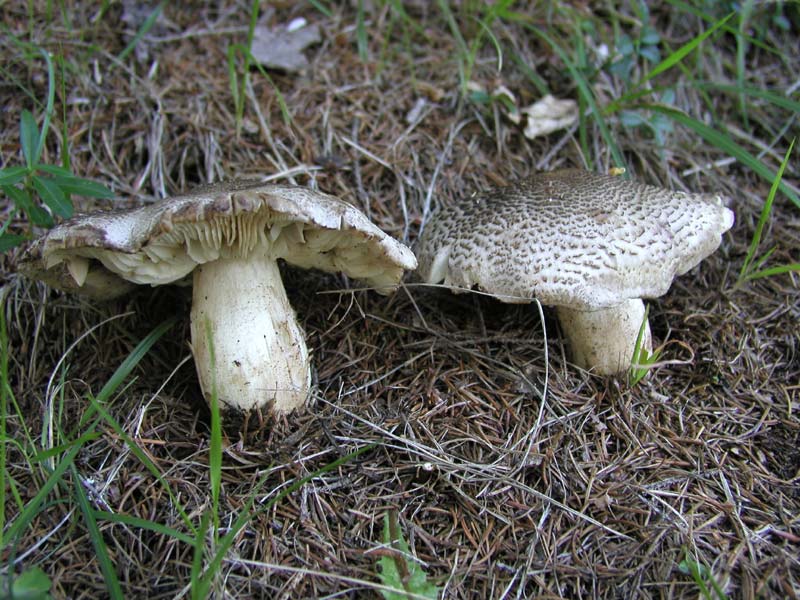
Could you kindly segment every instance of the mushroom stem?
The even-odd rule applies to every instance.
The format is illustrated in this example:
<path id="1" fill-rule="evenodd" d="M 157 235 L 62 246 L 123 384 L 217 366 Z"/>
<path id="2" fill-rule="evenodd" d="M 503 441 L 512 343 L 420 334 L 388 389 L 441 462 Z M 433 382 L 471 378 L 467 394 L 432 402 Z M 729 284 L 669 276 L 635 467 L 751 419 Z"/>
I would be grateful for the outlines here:
<path id="1" fill-rule="evenodd" d="M 582 311 L 558 306 L 557 312 L 561 326 L 568 339 L 575 364 L 583 368 L 590 369 L 599 374 L 608 375 L 626 371 L 630 367 L 640 327 L 645 317 L 645 308 L 642 299 L 630 299 L 618 305 L 595 311 Z M 641 348 L 649 352 L 653 349 L 649 322 L 645 327 Z"/>
<path id="2" fill-rule="evenodd" d="M 310 386 L 310 370 L 308 353 L 303 334 L 287 298 L 276 261 L 266 257 L 252 256 L 248 258 L 223 258 L 198 266 L 194 272 L 191 324 L 192 349 L 201 386 L 206 400 L 210 402 L 215 374 L 218 397 L 222 404 L 240 410 L 264 408 L 273 400 L 275 412 L 286 413 L 303 405 L 308 395 Z M 213 343 L 214 361 L 210 349 L 207 330 Z"/>

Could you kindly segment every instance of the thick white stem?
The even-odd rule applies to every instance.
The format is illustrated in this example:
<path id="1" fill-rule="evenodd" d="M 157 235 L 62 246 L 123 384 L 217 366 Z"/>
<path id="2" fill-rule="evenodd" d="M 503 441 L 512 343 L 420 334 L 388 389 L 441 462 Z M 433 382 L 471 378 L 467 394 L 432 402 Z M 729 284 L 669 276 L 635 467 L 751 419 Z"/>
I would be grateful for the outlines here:
<path id="1" fill-rule="evenodd" d="M 286 296 L 277 263 L 273 260 L 254 257 L 247 259 L 221 259 L 198 266 L 194 272 L 191 324 L 192 348 L 202 390 L 207 401 L 211 399 L 213 378 L 216 374 L 216 387 L 221 405 L 243 411 L 265 407 L 273 401 L 275 412 L 288 412 L 304 404 L 310 389 L 310 371 L 308 353 L 303 333 Z M 213 341 L 215 360 L 213 365 L 207 332 Z"/>
<path id="2" fill-rule="evenodd" d="M 572 358 L 577 365 L 603 375 L 614 374 L 627 371 L 631 363 L 639 330 L 645 315 L 645 307 L 641 299 L 631 299 L 619 305 L 596 311 L 580 311 L 562 307 L 557 309 L 562 329 L 567 337 L 572 351 Z M 653 349 L 649 322 L 645 327 L 641 348 L 649 352 Z"/>

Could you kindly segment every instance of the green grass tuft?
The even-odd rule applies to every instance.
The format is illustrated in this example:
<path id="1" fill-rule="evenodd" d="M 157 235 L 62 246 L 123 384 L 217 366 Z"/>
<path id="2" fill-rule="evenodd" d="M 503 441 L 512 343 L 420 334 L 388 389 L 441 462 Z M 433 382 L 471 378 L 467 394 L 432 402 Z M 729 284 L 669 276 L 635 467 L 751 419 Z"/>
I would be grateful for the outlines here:
<path id="1" fill-rule="evenodd" d="M 772 183 L 770 191 L 760 214 L 758 222 L 745 259 L 736 282 L 737 288 L 751 280 L 792 272 L 800 271 L 800 263 L 795 263 L 766 268 L 762 267 L 778 247 L 773 247 L 756 259 L 762 237 L 763 230 L 770 217 L 774 200 L 777 192 L 781 185 L 783 175 L 793 150 L 796 139 L 792 140 L 778 171 Z"/>
<path id="2" fill-rule="evenodd" d="M 631 365 L 628 372 L 628 382 L 630 386 L 635 386 L 645 377 L 650 370 L 657 362 L 663 352 L 659 347 L 650 353 L 643 346 L 644 336 L 648 325 L 649 309 L 649 305 L 646 305 L 643 319 L 638 332 L 631 361 Z"/>
<path id="3" fill-rule="evenodd" d="M 252 60 L 251 50 L 259 14 L 259 0 L 254 0 L 251 4 L 247 35 L 245 44 L 231 44 L 227 50 L 229 85 L 234 102 L 235 118 L 235 123 L 237 138 L 240 134 L 243 121 L 246 92 L 250 76 L 249 72 Z M 243 54 L 243 63 L 241 67 L 241 76 L 238 75 L 236 61 L 237 54 Z"/>
<path id="4" fill-rule="evenodd" d="M 167 0 L 162 0 L 151 12 L 144 21 L 130 41 L 117 57 L 117 62 L 111 64 L 121 64 L 134 49 L 141 40 L 151 29 L 162 12 Z"/>
<path id="5" fill-rule="evenodd" d="M 35 226 L 47 228 L 54 225 L 53 215 L 66 219 L 74 215 L 71 194 L 100 198 L 110 198 L 114 195 L 105 186 L 76 176 L 68 168 L 69 162 L 67 158 L 63 166 L 46 165 L 40 162 L 54 109 L 56 78 L 51 54 L 43 48 L 22 42 L 16 41 L 17 46 L 29 55 L 43 57 L 47 70 L 47 96 L 40 128 L 33 113 L 28 110 L 22 110 L 19 129 L 24 166 L 13 166 L 0 169 L 0 190 L 12 201 L 13 207 L 7 219 L 0 227 L 0 252 L 5 252 L 29 239 L 30 231 L 24 234 L 10 233 L 9 227 L 15 217 L 20 213 L 24 215 L 30 227 Z M 62 144 L 68 138 L 62 130 Z M 38 197 L 41 202 L 34 201 Z"/>
<path id="6" fill-rule="evenodd" d="M 12 579 L 9 583 L 9 577 L 4 577 L 0 583 L 0 593 L 2 597 L 11 600 L 50 600 L 51 597 L 49 593 L 52 584 L 46 573 L 39 567 L 34 567 L 25 571 Z"/>
<path id="7" fill-rule="evenodd" d="M 678 565 L 680 572 L 691 576 L 697 585 L 704 600 L 728 600 L 728 598 L 708 567 L 699 562 L 690 556 L 688 549 L 685 549 L 685 557 Z M 715 596 L 710 593 L 713 589 Z"/>
<path id="8" fill-rule="evenodd" d="M 439 597 L 440 591 L 435 585 L 427 580 L 427 576 L 419 562 L 411 553 L 408 544 L 403 537 L 400 529 L 398 513 L 394 510 L 384 515 L 383 542 L 390 555 L 381 557 L 379 561 L 380 571 L 379 575 L 383 585 L 394 589 L 395 591 L 380 590 L 386 600 L 409 600 L 413 598 L 418 598 L 434 600 Z"/>

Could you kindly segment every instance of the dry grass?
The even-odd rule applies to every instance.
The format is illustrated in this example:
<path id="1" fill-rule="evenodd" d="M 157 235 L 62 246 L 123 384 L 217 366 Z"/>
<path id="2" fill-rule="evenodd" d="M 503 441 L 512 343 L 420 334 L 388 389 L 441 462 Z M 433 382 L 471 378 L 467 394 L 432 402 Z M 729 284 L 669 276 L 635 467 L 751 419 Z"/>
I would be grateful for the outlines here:
<path id="1" fill-rule="evenodd" d="M 800 596 L 800 286 L 796 276 L 784 275 L 733 287 L 769 185 L 736 163 L 690 171 L 727 157 L 679 127 L 662 150 L 642 131 L 608 121 L 631 170 L 642 180 L 696 190 L 716 190 L 733 196 L 738 222 L 716 253 L 650 305 L 654 336 L 667 342 L 663 365 L 632 390 L 621 379 L 592 377 L 570 365 L 553 314 L 476 295 L 458 296 L 412 283 L 387 300 L 340 278 L 286 268 L 287 290 L 309 338 L 318 390 L 312 411 L 282 419 L 252 419 L 225 440 L 219 521 L 223 534 L 254 493 L 260 506 L 292 482 L 369 443 L 376 446 L 260 512 L 239 532 L 214 581 L 218 597 L 371 597 L 385 512 L 396 507 L 409 543 L 447 598 L 697 598 L 698 586 L 677 569 L 686 552 L 709 567 L 732 599 Z M 95 3 L 73 3 L 70 29 L 56 13 L 49 22 L 37 5 L 31 22 L 24 2 L 4 5 L 6 82 L 0 87 L 2 160 L 18 163 L 18 115 L 25 108 L 46 94 L 40 64 L 23 59 L 8 34 L 29 39 L 65 57 L 68 82 L 53 124 L 61 128 L 65 111 L 73 171 L 109 184 L 128 205 L 224 177 L 293 173 L 289 180 L 336 194 L 362 208 L 383 229 L 411 244 L 429 206 L 542 169 L 591 164 L 605 170 L 612 160 L 591 120 L 586 155 L 576 130 L 529 142 L 497 110 L 460 100 L 455 41 L 435 4 L 408 3 L 407 10 L 423 32 L 405 31 L 388 6 L 367 12 L 368 58 L 358 57 L 355 9 L 338 2 L 329 18 L 305 4 L 279 3 L 264 14 L 275 25 L 302 15 L 323 27 L 323 41 L 306 52 L 312 67 L 304 74 L 271 73 L 274 86 L 254 71 L 241 137 L 235 131 L 225 48 L 244 39 L 248 19 L 246 3 L 219 3 L 220 9 L 168 7 L 134 56 L 115 62 L 131 35 L 116 4 L 97 20 Z M 97 305 L 48 290 L 15 275 L 13 253 L 1 259 L 10 346 L 9 380 L 25 422 L 12 411 L 6 423 L 7 472 L 24 502 L 36 495 L 44 480 L 26 445 L 24 427 L 37 447 L 78 437 L 88 395 L 99 390 L 140 339 L 166 318 L 177 315 L 180 323 L 145 356 L 134 378 L 107 408 L 155 465 L 192 520 L 210 508 L 208 415 L 187 353 L 189 293 L 184 289 L 145 289 L 112 304 Z M 7 574 L 40 564 L 53 581 L 53 597 L 104 597 L 107 592 L 94 547 L 66 486 L 57 488 L 20 537 L 2 549 Z M 186 532 L 168 493 L 111 427 L 102 426 L 75 459 L 78 474 L 94 508 L 147 519 Z M 187 594 L 193 557 L 191 545 L 141 527 L 99 522 L 122 588 L 128 597 L 170 598 Z M 753 104 L 748 123 L 741 122 L 735 97 L 711 94 L 714 116 L 743 132 L 735 140 L 755 153 L 777 141 L 761 158 L 774 172 L 784 151 L 783 126 L 797 121 L 767 104 Z M 517 25 L 498 22 L 494 33 L 561 97 L 576 97 L 575 86 L 556 54 Z M 751 47 L 746 59 L 748 82 L 784 91 L 800 68 L 796 13 L 793 32 L 770 34 L 782 57 Z M 509 56 L 500 75 L 491 43 L 480 50 L 472 78 L 488 87 L 502 81 L 526 103 L 540 94 Z M 780 245 L 775 264 L 800 258 L 800 211 L 781 197 L 764 239 Z M 575 21 L 586 18 L 610 40 L 609 15 L 544 6 L 522 10 L 569 46 Z M 731 82 L 736 48 L 728 35 L 690 64 L 708 79 Z M 672 10 L 654 16 L 654 24 L 674 49 L 703 30 L 700 20 Z M 711 110 L 695 88 L 680 85 L 678 70 L 665 79 L 677 82 L 677 105 L 700 119 Z M 600 72 L 594 90 L 601 100 L 619 95 L 619 80 Z M 427 99 L 421 120 L 411 125 L 403 119 L 419 98 Z M 53 132 L 44 159 L 57 164 L 63 151 Z M 458 15 L 467 40 L 479 30 L 474 21 Z M 293 119 L 284 123 L 275 87 L 280 90 Z M 796 189 L 799 175 L 795 160 L 784 176 Z M 16 518 L 17 504 L 6 498 L 6 521 Z M 67 347 L 91 330 L 68 354 Z"/>

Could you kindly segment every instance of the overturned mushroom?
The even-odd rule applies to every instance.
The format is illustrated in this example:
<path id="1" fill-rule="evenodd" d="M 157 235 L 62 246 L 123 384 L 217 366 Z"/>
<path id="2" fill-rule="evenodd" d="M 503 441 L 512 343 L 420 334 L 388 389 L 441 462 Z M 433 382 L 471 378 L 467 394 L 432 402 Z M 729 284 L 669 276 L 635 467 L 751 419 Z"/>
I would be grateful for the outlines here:
<path id="1" fill-rule="evenodd" d="M 20 267 L 24 273 L 70 291 L 95 291 L 97 281 L 103 284 L 96 296 L 114 296 L 113 285 L 145 284 L 158 285 L 175 282 L 193 273 L 193 299 L 191 319 L 192 348 L 203 393 L 209 400 L 214 374 L 220 401 L 230 409 L 245 411 L 274 403 L 275 411 L 288 412 L 304 404 L 310 389 L 310 364 L 305 339 L 284 290 L 277 262 L 280 258 L 293 265 L 332 272 L 339 271 L 366 282 L 385 294 L 395 290 L 405 270 L 415 268 L 416 262 L 410 250 L 381 231 L 353 206 L 332 196 L 304 188 L 247 181 L 233 181 L 206 187 L 135 210 L 98 213 L 75 218 L 47 232 L 27 250 Z M 213 339 L 214 365 L 207 338 Z"/>
<path id="2" fill-rule="evenodd" d="M 453 206 L 441 207 L 428 221 L 416 248 L 420 276 L 429 283 L 443 283 L 456 291 L 480 288 L 505 302 L 524 303 L 536 298 L 544 305 L 557 306 L 560 323 L 568 339 L 575 363 L 605 375 L 625 371 L 631 364 L 636 340 L 645 315 L 642 299 L 665 295 L 674 277 L 691 269 L 720 245 L 721 235 L 733 225 L 734 216 L 717 195 L 675 192 L 614 177 L 576 170 L 565 170 L 539 174 L 510 186 L 464 199 Z M 646 324 L 642 347 L 651 350 L 650 327 Z"/>

